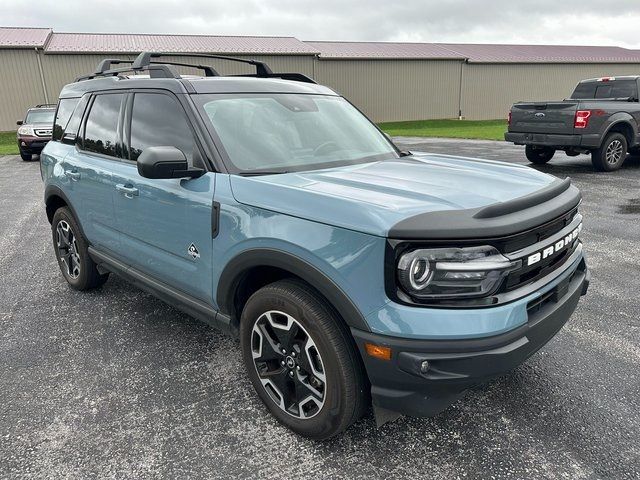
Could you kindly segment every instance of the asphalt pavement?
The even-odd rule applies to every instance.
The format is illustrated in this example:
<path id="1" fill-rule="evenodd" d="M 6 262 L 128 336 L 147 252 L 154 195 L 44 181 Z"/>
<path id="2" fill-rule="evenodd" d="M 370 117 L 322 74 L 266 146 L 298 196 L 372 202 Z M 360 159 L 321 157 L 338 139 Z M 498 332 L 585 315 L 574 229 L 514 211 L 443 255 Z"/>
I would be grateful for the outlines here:
<path id="1" fill-rule="evenodd" d="M 476 389 L 439 416 L 429 419 L 403 418 L 377 429 L 371 413 L 338 438 L 322 443 L 302 439 L 279 425 L 260 403 L 243 371 L 237 342 L 183 314 L 113 276 L 102 289 L 85 294 L 69 289 L 60 274 L 53 253 L 50 230 L 42 202 L 43 189 L 37 161 L 23 163 L 18 156 L 0 157 L 0 478 L 327 478 L 370 479 L 421 478 L 438 479 L 477 478 L 640 479 L 640 159 L 630 158 L 620 172 L 595 173 L 587 156 L 570 158 L 562 154 L 540 170 L 561 177 L 570 176 L 583 193 L 584 230 L 582 235 L 593 277 L 588 297 L 583 298 L 570 322 L 547 346 L 511 374 Z M 499 142 L 411 139 L 398 139 L 403 148 L 501 160 L 526 164 L 523 149 Z"/>

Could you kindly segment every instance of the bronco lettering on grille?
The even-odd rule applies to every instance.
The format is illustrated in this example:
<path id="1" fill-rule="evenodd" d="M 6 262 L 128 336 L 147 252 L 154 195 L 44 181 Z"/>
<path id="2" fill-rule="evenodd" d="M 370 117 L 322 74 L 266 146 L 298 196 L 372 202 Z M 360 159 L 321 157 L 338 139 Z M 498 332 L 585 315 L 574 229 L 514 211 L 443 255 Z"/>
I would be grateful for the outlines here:
<path id="1" fill-rule="evenodd" d="M 582 222 L 577 228 L 563 238 L 543 249 L 527 257 L 527 266 L 533 265 L 570 246 L 576 238 L 577 239 L 582 228 Z"/>

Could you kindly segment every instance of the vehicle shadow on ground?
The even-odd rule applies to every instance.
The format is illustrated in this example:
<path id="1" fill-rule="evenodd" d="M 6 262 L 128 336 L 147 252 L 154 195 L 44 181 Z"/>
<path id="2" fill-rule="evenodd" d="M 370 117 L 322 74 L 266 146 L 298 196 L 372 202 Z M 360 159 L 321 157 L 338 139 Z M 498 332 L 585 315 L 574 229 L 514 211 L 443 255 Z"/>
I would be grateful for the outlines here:
<path id="1" fill-rule="evenodd" d="M 526 166 L 528 166 L 542 172 L 558 176 L 559 175 L 583 174 L 590 175 L 594 174 L 601 175 L 606 175 L 613 172 L 604 172 L 596 171 L 592 165 L 590 157 L 583 155 L 575 157 L 566 157 L 556 160 L 552 160 L 548 164 L 536 165 L 531 163 Z M 616 172 L 623 172 L 626 170 L 636 170 L 640 169 L 640 156 L 636 156 L 628 155 L 622 167 Z"/>

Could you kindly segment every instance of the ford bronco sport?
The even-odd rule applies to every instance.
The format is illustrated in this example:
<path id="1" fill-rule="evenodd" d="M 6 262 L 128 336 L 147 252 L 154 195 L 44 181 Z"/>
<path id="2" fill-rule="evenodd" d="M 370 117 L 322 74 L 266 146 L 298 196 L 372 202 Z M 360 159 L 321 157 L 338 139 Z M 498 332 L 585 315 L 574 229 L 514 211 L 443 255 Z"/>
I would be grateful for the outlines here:
<path id="1" fill-rule="evenodd" d="M 103 60 L 96 72 L 64 87 L 58 104 L 53 139 L 44 150 L 41 163 L 47 215 L 52 227 L 53 246 L 62 274 L 71 287 L 82 291 L 103 285 L 110 273 L 117 274 L 194 316 L 239 337 L 246 371 L 262 402 L 279 421 L 301 435 L 317 439 L 329 438 L 359 419 L 372 403 L 377 420 L 386 421 L 399 413 L 429 417 L 442 411 L 472 386 L 515 368 L 552 338 L 569 318 L 590 282 L 581 244 L 580 193 L 567 179 L 560 180 L 527 167 L 475 159 L 399 151 L 381 131 L 343 97 L 298 73 L 272 73 L 265 63 L 244 60 L 257 68 L 254 75 L 220 76 L 213 68 L 202 66 L 205 76 L 182 76 L 174 64 L 154 60 L 162 54 L 146 52 L 128 66 L 113 68 L 120 60 Z"/>
<path id="2" fill-rule="evenodd" d="M 56 105 L 43 104 L 28 109 L 24 120 L 18 120 L 17 141 L 21 158 L 25 161 L 31 161 L 33 154 L 40 154 L 45 145 L 50 141 L 52 134 L 52 129 Z"/>

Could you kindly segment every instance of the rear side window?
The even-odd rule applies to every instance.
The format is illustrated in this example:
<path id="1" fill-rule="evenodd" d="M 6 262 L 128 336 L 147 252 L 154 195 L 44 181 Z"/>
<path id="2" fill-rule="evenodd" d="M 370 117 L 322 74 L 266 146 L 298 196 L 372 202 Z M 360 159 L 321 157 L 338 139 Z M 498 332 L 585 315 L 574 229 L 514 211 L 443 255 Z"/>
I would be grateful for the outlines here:
<path id="1" fill-rule="evenodd" d="M 121 102 L 124 94 L 103 94 L 97 96 L 92 105 L 86 122 L 83 145 L 83 148 L 88 151 L 116 157 L 118 154 L 117 144 L 118 140 L 117 128 Z"/>
<path id="2" fill-rule="evenodd" d="M 68 123 L 74 110 L 80 99 L 78 98 L 70 98 L 66 99 L 60 99 L 55 116 L 52 137 L 53 140 L 58 141 L 62 138 L 62 134 Z"/>
<path id="3" fill-rule="evenodd" d="M 635 80 L 617 80 L 608 82 L 591 82 L 578 84 L 570 99 L 583 99 L 606 98 L 630 98 L 628 97 L 638 98 L 637 88 L 637 84 Z"/>
<path id="4" fill-rule="evenodd" d="M 181 150 L 192 165 L 194 151 L 196 147 L 194 138 L 183 109 L 174 98 L 164 94 L 146 93 L 136 93 L 134 98 L 131 123 L 130 152 L 130 159 L 135 161 L 144 149 L 153 146 L 173 146 Z"/>
<path id="5" fill-rule="evenodd" d="M 85 95 L 79 102 L 76 107 L 72 114 L 70 119 L 67 124 L 64 128 L 62 132 L 62 141 L 65 143 L 75 143 L 76 138 L 78 133 L 81 121 L 89 99 L 89 95 Z"/>

